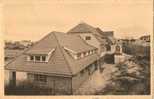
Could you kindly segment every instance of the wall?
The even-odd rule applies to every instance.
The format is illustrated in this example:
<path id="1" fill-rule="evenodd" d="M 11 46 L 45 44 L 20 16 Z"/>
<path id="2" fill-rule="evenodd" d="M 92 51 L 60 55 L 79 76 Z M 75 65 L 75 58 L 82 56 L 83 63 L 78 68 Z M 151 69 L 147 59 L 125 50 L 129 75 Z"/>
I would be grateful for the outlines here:
<path id="1" fill-rule="evenodd" d="M 47 76 L 47 82 L 45 83 L 36 82 L 34 79 L 34 75 L 32 74 L 28 74 L 28 78 L 31 83 L 32 83 L 36 86 L 42 87 L 45 88 L 51 88 L 51 89 L 53 93 L 51 94 L 71 94 L 72 92 L 72 85 L 71 87 L 72 83 L 71 80 L 73 80 L 69 77 L 65 77 L 55 76 Z"/>
<path id="2" fill-rule="evenodd" d="M 90 33 L 84 33 L 80 34 L 81 38 L 83 38 L 88 44 L 93 46 L 97 48 L 98 48 L 98 53 L 100 53 L 101 52 L 100 45 L 99 41 Z M 91 38 L 91 40 L 85 40 L 86 35 L 87 36 L 90 36 Z"/>
<path id="3" fill-rule="evenodd" d="M 23 81 L 27 80 L 27 73 L 25 72 L 16 72 L 16 85 L 20 85 Z"/>
<path id="4" fill-rule="evenodd" d="M 27 73 L 25 72 L 16 72 L 16 84 L 17 86 L 21 84 L 23 81 L 27 80 Z M 5 71 L 5 85 L 7 85 L 11 83 L 10 81 L 12 80 L 12 71 L 6 70 Z"/>
<path id="5" fill-rule="evenodd" d="M 116 64 L 121 63 L 125 61 L 125 56 L 123 55 L 114 55 L 114 63 Z"/>
<path id="6" fill-rule="evenodd" d="M 72 86 L 73 92 L 78 89 L 81 85 L 89 76 L 88 70 L 87 69 L 84 73 L 84 74 L 79 73 L 75 75 L 72 79 Z"/>
<path id="7" fill-rule="evenodd" d="M 73 92 L 79 88 L 83 82 L 87 80 L 91 74 L 95 71 L 95 66 L 95 65 L 93 64 L 89 65 L 86 69 L 85 67 L 84 72 L 82 75 L 81 72 L 74 76 L 73 76 L 72 80 L 72 84 Z"/>
<path id="8" fill-rule="evenodd" d="M 5 74 L 4 78 L 5 76 L 4 82 L 5 86 L 9 84 L 11 82 L 8 80 L 12 79 L 9 77 L 11 77 L 9 71 L 10 70 L 5 70 Z"/>

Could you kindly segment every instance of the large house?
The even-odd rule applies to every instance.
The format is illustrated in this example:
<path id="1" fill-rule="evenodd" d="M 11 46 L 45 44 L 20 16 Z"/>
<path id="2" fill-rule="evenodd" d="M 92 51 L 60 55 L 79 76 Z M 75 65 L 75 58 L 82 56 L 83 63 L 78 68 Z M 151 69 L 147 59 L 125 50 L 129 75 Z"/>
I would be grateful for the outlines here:
<path id="1" fill-rule="evenodd" d="M 67 92 L 67 94 L 73 94 L 80 86 L 97 68 L 97 61 L 98 59 L 97 48 L 90 45 L 85 42 L 80 36 L 72 35 L 68 35 L 64 33 L 56 32 L 51 32 L 46 36 L 36 43 L 30 48 L 28 49 L 19 56 L 13 61 L 9 63 L 4 68 L 10 72 L 10 83 L 15 84 L 20 84 L 20 82 L 25 81 L 31 82 L 34 86 L 41 86 L 49 88 L 55 93 L 59 91 L 62 92 Z M 25 77 L 20 77 L 21 73 Z"/>
<path id="2" fill-rule="evenodd" d="M 97 49 L 98 47 L 98 52 L 100 55 L 101 52 L 105 52 L 106 50 L 105 45 L 107 44 L 106 40 L 101 38 L 101 36 L 93 26 L 92 28 L 92 26 L 85 23 L 81 23 L 79 24 L 68 31 L 68 34 L 76 35 L 80 35 L 83 40 L 84 40 L 89 44 L 96 47 Z"/>
<path id="3" fill-rule="evenodd" d="M 100 65 L 103 64 L 104 58 L 104 57 L 106 54 L 106 52 L 112 52 L 113 55 L 115 49 L 114 44 L 115 46 L 115 40 L 113 31 L 103 31 L 99 28 L 96 28 L 86 23 L 83 22 L 79 24 L 74 27 L 67 32 L 67 34 L 72 35 L 78 35 L 86 42 L 90 45 L 94 46 L 94 47 L 98 48 L 99 60 Z"/>

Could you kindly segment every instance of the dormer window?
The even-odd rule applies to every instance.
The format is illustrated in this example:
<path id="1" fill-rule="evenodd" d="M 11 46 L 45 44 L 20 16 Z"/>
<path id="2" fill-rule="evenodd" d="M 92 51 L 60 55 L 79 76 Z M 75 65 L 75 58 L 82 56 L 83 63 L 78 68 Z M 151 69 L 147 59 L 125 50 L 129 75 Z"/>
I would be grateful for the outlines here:
<path id="1" fill-rule="evenodd" d="M 97 49 L 90 50 L 83 52 L 78 52 L 78 53 L 66 47 L 63 48 L 76 60 L 79 59 L 81 59 L 92 54 L 96 53 Z"/>
<path id="2" fill-rule="evenodd" d="M 85 51 L 84 53 L 83 53 L 85 57 L 87 55 Z"/>
<path id="3" fill-rule="evenodd" d="M 31 55 L 26 57 L 29 57 L 26 59 L 30 59 L 28 61 L 41 62 L 46 62 L 47 60 L 47 56 L 43 55 L 45 56 L 37 55 Z"/>
<path id="4" fill-rule="evenodd" d="M 80 58 L 81 57 L 81 53 L 78 53 L 77 56 L 77 58 Z"/>
<path id="5" fill-rule="evenodd" d="M 85 40 L 91 40 L 91 36 L 87 36 L 86 35 Z"/>
<path id="6" fill-rule="evenodd" d="M 35 56 L 35 61 L 41 61 L 41 60 L 40 56 Z"/>
<path id="7" fill-rule="evenodd" d="M 30 54 L 32 55 L 28 54 L 27 57 L 27 61 L 38 62 L 48 62 L 49 58 L 50 60 L 51 55 L 54 51 L 56 49 L 51 49 L 53 50 L 49 51 L 49 53 L 45 54 L 38 54 L 40 53 L 36 54 Z"/>

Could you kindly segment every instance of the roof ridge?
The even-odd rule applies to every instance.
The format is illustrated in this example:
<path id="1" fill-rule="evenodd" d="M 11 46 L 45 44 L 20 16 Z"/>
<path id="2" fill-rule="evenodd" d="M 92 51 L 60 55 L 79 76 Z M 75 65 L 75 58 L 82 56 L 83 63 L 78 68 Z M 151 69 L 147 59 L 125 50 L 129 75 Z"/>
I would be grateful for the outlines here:
<path id="1" fill-rule="evenodd" d="M 33 44 L 29 49 L 28 47 L 27 51 L 31 49 L 35 46 L 40 42 L 45 39 L 49 36 L 50 36 L 52 32 L 51 32 L 46 35 L 44 36 L 46 37 L 44 37 L 36 42 L 35 44 L 34 42 L 34 46 Z M 26 51 L 25 50 L 25 52 L 26 52 Z"/>
<path id="2" fill-rule="evenodd" d="M 61 48 L 58 38 L 57 38 L 55 33 L 53 31 L 53 36 L 54 34 L 56 41 L 57 39 L 58 47 L 59 47 L 62 54 L 64 58 L 64 59 L 68 65 L 67 67 L 68 67 L 71 73 L 72 74 L 73 74 L 71 69 L 69 65 L 70 65 L 66 58 L 65 57 L 65 56 Z"/>
<path id="3" fill-rule="evenodd" d="M 71 31 L 78 27 L 82 25 L 83 26 L 90 29 L 90 31 L 88 32 L 93 32 L 95 28 L 95 27 L 91 25 L 84 22 L 80 23 L 79 23 L 72 28 L 68 31 L 66 32 L 69 33 L 73 33 Z M 93 31 L 91 31 L 91 30 L 92 30 Z"/>

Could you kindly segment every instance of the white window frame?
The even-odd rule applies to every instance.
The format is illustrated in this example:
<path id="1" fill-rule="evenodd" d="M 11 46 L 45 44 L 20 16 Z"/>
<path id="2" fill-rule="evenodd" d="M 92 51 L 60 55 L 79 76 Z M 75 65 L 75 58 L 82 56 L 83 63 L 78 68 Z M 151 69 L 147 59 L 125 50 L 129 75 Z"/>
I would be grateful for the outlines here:
<path id="1" fill-rule="evenodd" d="M 35 57 L 35 62 L 41 62 L 41 55 L 37 55 L 33 57 Z M 38 56 L 40 60 L 36 60 L 36 59 Z"/>
<path id="2" fill-rule="evenodd" d="M 51 50 L 47 55 L 28 55 L 27 57 L 27 61 L 38 62 L 48 62 L 52 54 L 55 50 L 55 48 Z M 36 60 L 36 56 L 37 58 L 39 56 L 40 58 L 40 60 Z M 43 56 L 45 56 L 45 61 L 43 61 Z M 33 60 L 31 60 L 31 57 L 33 57 Z"/>

